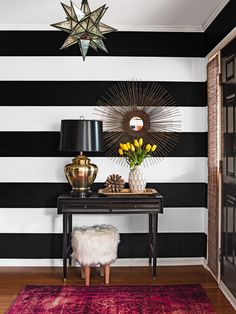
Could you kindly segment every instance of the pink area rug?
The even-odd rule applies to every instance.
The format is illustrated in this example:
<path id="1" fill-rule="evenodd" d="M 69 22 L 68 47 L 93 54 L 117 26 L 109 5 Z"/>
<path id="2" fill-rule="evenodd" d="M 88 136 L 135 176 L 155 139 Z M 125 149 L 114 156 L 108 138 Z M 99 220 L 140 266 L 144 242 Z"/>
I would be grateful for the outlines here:
<path id="1" fill-rule="evenodd" d="M 88 287 L 82 286 L 26 286 L 20 293 L 15 302 L 11 307 L 7 314 L 49 314 L 53 313 L 58 314 L 155 314 L 163 314 L 167 313 L 180 314 L 200 314 L 216 313 L 213 308 L 206 294 L 200 285 L 160 285 L 158 286 L 92 286 Z"/>

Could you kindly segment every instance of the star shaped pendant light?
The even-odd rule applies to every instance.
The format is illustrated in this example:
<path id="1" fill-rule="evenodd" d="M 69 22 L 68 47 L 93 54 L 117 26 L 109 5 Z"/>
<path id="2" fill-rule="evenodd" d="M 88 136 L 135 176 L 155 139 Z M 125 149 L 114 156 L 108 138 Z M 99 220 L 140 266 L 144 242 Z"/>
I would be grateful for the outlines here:
<path id="1" fill-rule="evenodd" d="M 67 48 L 77 43 L 79 44 L 80 50 L 84 61 L 85 59 L 90 45 L 96 52 L 98 48 L 106 52 L 108 52 L 102 40 L 106 38 L 103 35 L 117 30 L 107 25 L 100 22 L 101 19 L 105 13 L 108 8 L 104 5 L 93 11 L 91 11 L 87 0 L 82 0 L 81 8 L 79 9 L 74 3 L 70 2 L 70 6 L 65 4 L 61 3 L 64 10 L 66 14 L 66 21 L 58 22 L 50 25 L 61 30 L 68 33 L 69 35 L 64 43 L 61 48 L 62 49 Z"/>

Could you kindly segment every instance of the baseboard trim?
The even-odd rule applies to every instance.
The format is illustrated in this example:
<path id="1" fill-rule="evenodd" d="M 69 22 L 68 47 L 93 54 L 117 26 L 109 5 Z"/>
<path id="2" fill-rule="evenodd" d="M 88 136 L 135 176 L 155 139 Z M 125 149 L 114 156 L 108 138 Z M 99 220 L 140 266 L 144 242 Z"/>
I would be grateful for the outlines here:
<path id="1" fill-rule="evenodd" d="M 235 298 L 229 290 L 222 281 L 220 281 L 219 286 L 220 289 L 228 300 L 235 310 L 236 310 L 236 300 Z"/>
<path id="2" fill-rule="evenodd" d="M 208 262 L 206 258 L 204 258 L 203 265 L 204 268 L 209 272 L 210 272 L 210 273 L 214 279 L 215 279 L 218 284 L 219 284 L 217 277 L 216 277 L 208 266 Z"/>
<path id="3" fill-rule="evenodd" d="M 22 267 L 20 266 L 29 267 L 62 267 L 62 259 L 0 259 L 0 267 Z M 183 266 L 204 265 L 204 258 L 200 257 L 201 258 L 157 258 L 157 266 Z M 138 266 L 148 266 L 149 264 L 147 258 L 134 258 L 132 259 L 119 259 L 112 265 L 115 266 L 121 267 Z M 73 266 L 77 266 L 77 263 L 73 262 Z"/>
<path id="4" fill-rule="evenodd" d="M 203 263 L 204 269 L 205 267 L 208 271 L 209 270 L 207 264 L 207 259 L 205 258 L 203 258 Z"/>
<path id="5" fill-rule="evenodd" d="M 223 293 L 230 303 L 234 308 L 236 311 L 236 300 L 235 298 L 225 285 L 221 280 L 219 282 L 216 277 L 212 272 L 208 266 L 207 263 L 207 259 L 203 258 L 203 267 L 208 271 L 209 271 L 218 284 L 218 285 L 220 289 Z"/>
<path id="6" fill-rule="evenodd" d="M 157 265 L 160 266 L 184 266 L 199 265 L 203 265 L 203 262 L 204 258 L 158 258 L 157 261 Z M 115 262 L 114 266 L 148 266 L 148 259 L 142 258 L 138 259 L 119 259 Z"/>

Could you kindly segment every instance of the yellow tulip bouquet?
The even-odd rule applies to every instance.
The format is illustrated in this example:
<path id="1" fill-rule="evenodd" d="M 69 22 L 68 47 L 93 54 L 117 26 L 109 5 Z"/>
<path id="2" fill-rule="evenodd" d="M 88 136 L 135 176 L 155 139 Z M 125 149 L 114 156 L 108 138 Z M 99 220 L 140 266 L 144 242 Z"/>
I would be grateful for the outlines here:
<path id="1" fill-rule="evenodd" d="M 152 152 L 156 151 L 157 145 L 155 145 L 147 144 L 144 148 L 143 144 L 143 140 L 144 139 L 140 138 L 139 139 L 135 139 L 133 143 L 128 142 L 124 144 L 120 143 L 119 154 L 121 156 L 127 157 L 126 158 L 126 159 L 131 169 L 132 169 L 137 165 L 141 165 L 144 159 L 151 156 Z"/>

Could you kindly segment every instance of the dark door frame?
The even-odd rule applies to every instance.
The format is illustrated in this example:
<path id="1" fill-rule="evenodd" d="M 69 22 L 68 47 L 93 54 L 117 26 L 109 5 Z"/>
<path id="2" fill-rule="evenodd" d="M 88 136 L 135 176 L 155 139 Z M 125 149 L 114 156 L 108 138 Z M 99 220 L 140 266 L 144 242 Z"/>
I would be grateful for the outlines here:
<path id="1" fill-rule="evenodd" d="M 216 208 L 217 214 L 218 212 L 217 223 L 219 228 L 218 232 L 217 243 L 218 254 L 215 254 L 215 265 L 217 265 L 217 269 L 215 273 L 214 272 L 209 264 L 206 266 L 213 275 L 218 283 L 219 287 L 230 302 L 236 310 L 236 300 L 229 290 L 225 285 L 221 279 L 221 235 L 222 227 L 221 229 L 222 221 L 221 217 L 222 213 L 222 178 L 220 166 L 220 160 L 223 160 L 222 133 L 223 127 L 222 119 L 223 115 L 223 111 L 222 92 L 220 84 L 218 87 L 218 100 L 216 105 L 211 109 L 208 108 L 208 137 L 209 135 L 209 125 L 212 125 L 212 117 L 209 115 L 213 112 L 217 116 L 215 116 L 217 123 L 218 133 L 216 127 L 215 129 L 216 143 L 217 147 L 213 156 L 213 161 L 217 159 L 217 162 L 215 170 L 215 174 L 217 178 L 217 185 L 215 186 L 211 185 L 210 181 L 208 179 L 208 196 L 211 188 L 211 192 L 217 196 L 218 202 L 218 208 Z M 221 50 L 231 41 L 236 37 L 236 28 L 234 28 L 217 47 L 214 48 L 207 57 L 208 64 L 216 55 L 218 57 L 219 63 L 219 80 L 221 77 Z M 211 227 L 208 219 L 208 234 L 209 234 Z M 208 154 L 208 163 L 212 161 Z M 208 242 L 208 252 L 209 250 L 209 240 Z M 209 255 L 207 258 L 207 263 L 209 260 Z M 209 209 L 209 202 L 208 204 L 208 211 Z M 209 212 L 208 217 L 209 219 Z"/>

